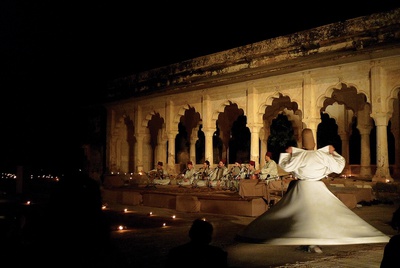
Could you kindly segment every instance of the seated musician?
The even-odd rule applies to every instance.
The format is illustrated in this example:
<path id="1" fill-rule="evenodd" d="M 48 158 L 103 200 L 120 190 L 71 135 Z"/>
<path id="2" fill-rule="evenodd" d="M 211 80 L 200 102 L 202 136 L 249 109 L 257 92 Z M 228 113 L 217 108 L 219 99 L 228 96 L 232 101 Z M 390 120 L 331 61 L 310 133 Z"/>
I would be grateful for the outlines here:
<path id="1" fill-rule="evenodd" d="M 227 180 L 227 176 L 229 172 L 228 168 L 224 165 L 226 165 L 226 161 L 227 160 L 223 159 L 221 160 L 220 160 L 218 165 L 213 171 L 211 176 L 210 177 L 210 182 L 209 187 L 221 187 L 221 183 L 222 185 L 225 181 L 225 177 Z"/>
<path id="2" fill-rule="evenodd" d="M 208 185 L 209 179 L 209 175 L 211 171 L 210 162 L 207 160 L 205 160 L 203 164 L 203 167 L 200 168 L 194 184 L 195 187 L 207 187 Z"/>
<path id="3" fill-rule="evenodd" d="M 178 184 L 181 186 L 186 186 L 193 185 L 195 174 L 195 169 L 193 164 L 192 161 L 188 161 L 187 164 L 187 168 L 181 173 L 181 177 L 183 177 L 178 179 Z"/>
<path id="4" fill-rule="evenodd" d="M 168 173 L 168 171 L 163 168 L 163 162 L 159 161 L 155 169 L 149 171 L 150 176 L 153 178 L 153 183 L 159 185 L 166 185 L 170 184 L 170 179 Z"/>
<path id="5" fill-rule="evenodd" d="M 267 183 L 272 180 L 276 180 L 279 179 L 278 169 L 277 164 L 272 158 L 272 154 L 271 152 L 267 152 L 265 155 L 265 165 L 258 171 L 259 177 L 259 179 Z"/>
<path id="6" fill-rule="evenodd" d="M 258 173 L 256 169 L 255 168 L 255 161 L 251 161 L 253 160 L 249 161 L 249 163 L 246 174 L 245 175 L 245 179 L 258 179 Z"/>
<path id="7" fill-rule="evenodd" d="M 246 169 L 242 164 L 240 160 L 236 161 L 230 171 L 231 176 L 230 187 L 231 190 L 238 191 L 239 186 L 239 182 L 240 180 L 245 178 L 246 172 L 247 171 Z"/>
<path id="8" fill-rule="evenodd" d="M 245 177 L 245 174 L 247 170 L 246 167 L 243 166 L 241 161 L 239 160 L 235 162 L 234 165 L 231 170 L 231 173 L 235 180 L 236 179 L 241 179 Z"/>

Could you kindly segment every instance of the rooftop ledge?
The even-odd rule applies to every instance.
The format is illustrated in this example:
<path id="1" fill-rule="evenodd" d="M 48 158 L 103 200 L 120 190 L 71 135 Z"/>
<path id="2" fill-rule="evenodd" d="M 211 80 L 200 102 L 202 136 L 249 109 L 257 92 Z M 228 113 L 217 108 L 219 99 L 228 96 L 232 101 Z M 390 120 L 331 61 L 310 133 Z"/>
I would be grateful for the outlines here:
<path id="1" fill-rule="evenodd" d="M 348 62 L 400 54 L 400 8 L 389 12 L 379 13 L 330 24 L 288 35 L 262 41 L 181 62 L 120 78 L 113 81 L 109 86 L 109 98 L 119 99 L 149 95 L 154 93 L 196 90 L 202 88 L 249 80 L 253 79 L 324 66 L 324 65 L 341 64 Z"/>

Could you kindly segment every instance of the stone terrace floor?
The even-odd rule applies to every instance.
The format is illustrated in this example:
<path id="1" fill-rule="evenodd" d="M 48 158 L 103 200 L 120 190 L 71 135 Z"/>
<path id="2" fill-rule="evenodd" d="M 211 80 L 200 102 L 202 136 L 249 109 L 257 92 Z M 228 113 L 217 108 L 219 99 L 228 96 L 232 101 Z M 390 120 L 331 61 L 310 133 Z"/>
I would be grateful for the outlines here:
<path id="1" fill-rule="evenodd" d="M 99 263 L 92 262 L 90 267 L 163 267 L 168 250 L 188 241 L 188 231 L 193 220 L 197 218 L 204 218 L 213 223 L 215 229 L 213 245 L 219 246 L 228 252 L 228 260 L 230 268 L 280 267 L 379 267 L 383 254 L 384 244 L 370 244 L 323 246 L 323 254 L 304 252 L 296 246 L 273 246 L 261 244 L 251 244 L 235 242 L 234 238 L 237 232 L 252 221 L 255 217 L 202 213 L 193 213 L 179 212 L 173 209 L 150 207 L 139 205 L 129 206 L 118 204 L 109 204 L 103 211 L 110 224 L 110 234 L 113 251 L 95 255 L 100 259 L 104 259 L 104 254 L 109 256 L 106 261 Z M 370 203 L 366 203 L 353 209 L 355 213 L 379 230 L 390 236 L 398 233 L 390 225 L 390 221 L 394 212 L 399 206 L 399 196 L 393 184 L 389 189 L 382 187 L 378 189 L 380 199 Z M 6 216 L 0 219 L 2 231 L 0 241 L 4 264 L 11 260 L 11 268 L 22 264 L 43 264 L 45 260 L 52 258 L 32 241 L 26 240 L 20 236 L 10 237 L 10 233 L 5 229 L 10 227 L 6 222 Z M 54 245 L 46 245 L 50 248 L 59 246 L 62 253 L 52 264 L 61 264 L 67 261 L 76 262 L 77 266 L 86 262 L 74 257 L 77 253 L 76 248 L 86 241 L 83 234 L 80 239 L 61 241 Z M 80 217 L 75 208 L 71 207 L 59 213 L 65 214 L 66 218 L 78 221 Z M 40 223 L 43 217 L 41 210 L 35 210 L 39 213 L 31 213 L 30 217 Z M 71 231 L 67 226 L 60 226 L 58 230 L 59 234 Z M 40 252 L 40 256 L 35 263 L 35 258 L 29 252 Z M 3 213 L 7 200 L 3 198 L 0 203 Z M 42 239 L 32 233 L 30 238 Z M 13 238 L 18 239 L 20 243 L 13 243 Z M 32 208 L 41 204 L 32 203 Z M 9 242 L 13 246 L 7 245 L 5 241 Z M 83 229 L 91 226 L 82 226 Z M 186 188 L 179 191 L 187 191 Z M 23 201 L 17 197 L 17 201 Z M 199 258 L 203 257 L 199 252 Z"/>

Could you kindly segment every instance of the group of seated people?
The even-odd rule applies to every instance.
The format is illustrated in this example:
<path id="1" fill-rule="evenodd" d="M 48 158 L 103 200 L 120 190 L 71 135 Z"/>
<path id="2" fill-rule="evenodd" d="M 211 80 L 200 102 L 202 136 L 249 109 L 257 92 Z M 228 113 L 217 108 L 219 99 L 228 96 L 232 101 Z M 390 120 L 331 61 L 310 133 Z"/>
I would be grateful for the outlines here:
<path id="1" fill-rule="evenodd" d="M 220 188 L 226 190 L 238 191 L 240 179 L 257 179 L 266 183 L 279 178 L 277 164 L 272 158 L 272 153 L 268 151 L 265 155 L 265 165 L 260 169 L 255 169 L 255 161 L 249 161 L 249 165 L 243 165 L 240 161 L 236 161 L 230 169 L 226 166 L 226 160 L 222 159 L 215 168 L 211 168 L 209 160 L 204 161 L 203 165 L 200 169 L 196 170 L 192 161 L 188 161 L 185 169 L 176 177 L 177 183 L 180 186 Z M 166 169 L 163 168 L 163 162 L 158 162 L 156 168 L 148 172 L 148 175 L 152 177 L 152 184 L 167 185 L 172 181 Z"/>

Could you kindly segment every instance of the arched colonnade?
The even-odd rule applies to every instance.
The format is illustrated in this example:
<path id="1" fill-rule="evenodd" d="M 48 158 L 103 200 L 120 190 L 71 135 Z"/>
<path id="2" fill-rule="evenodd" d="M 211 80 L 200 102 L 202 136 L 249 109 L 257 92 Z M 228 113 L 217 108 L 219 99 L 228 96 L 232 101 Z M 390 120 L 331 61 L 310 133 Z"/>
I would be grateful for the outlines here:
<path id="1" fill-rule="evenodd" d="M 267 140 L 270 134 L 270 125 L 279 113 L 286 115 L 292 123 L 297 141 L 301 147 L 301 130 L 306 127 L 312 129 L 316 139 L 318 126 L 321 122 L 321 113 L 326 114 L 335 120 L 342 143 L 341 152 L 348 162 L 350 156 L 349 141 L 353 119 L 357 117 L 357 128 L 361 137 L 360 167 L 359 176 L 379 181 L 392 181 L 399 173 L 399 160 L 397 156 L 391 173 L 389 167 L 387 128 L 390 120 L 392 133 L 395 138 L 395 155 L 400 155 L 399 112 L 400 68 L 400 56 L 370 61 L 365 61 L 273 76 L 218 86 L 205 85 L 203 89 L 186 92 L 161 93 L 108 104 L 106 165 L 109 172 L 135 172 L 152 169 L 157 161 L 163 161 L 171 174 L 177 173 L 184 163 L 177 163 L 176 138 L 179 133 L 179 124 L 185 126 L 189 139 L 188 159 L 196 162 L 196 143 L 200 126 L 204 136 L 204 159 L 215 162 L 213 140 L 218 124 L 224 148 L 222 158 L 226 158 L 228 131 L 241 112 L 247 117 L 246 125 L 250 132 L 250 160 L 256 161 L 257 166 L 262 165 L 268 148 Z M 371 165 L 370 134 L 373 126 L 376 131 L 376 170 L 372 174 Z M 238 107 L 231 112 L 228 108 L 233 106 Z"/>

